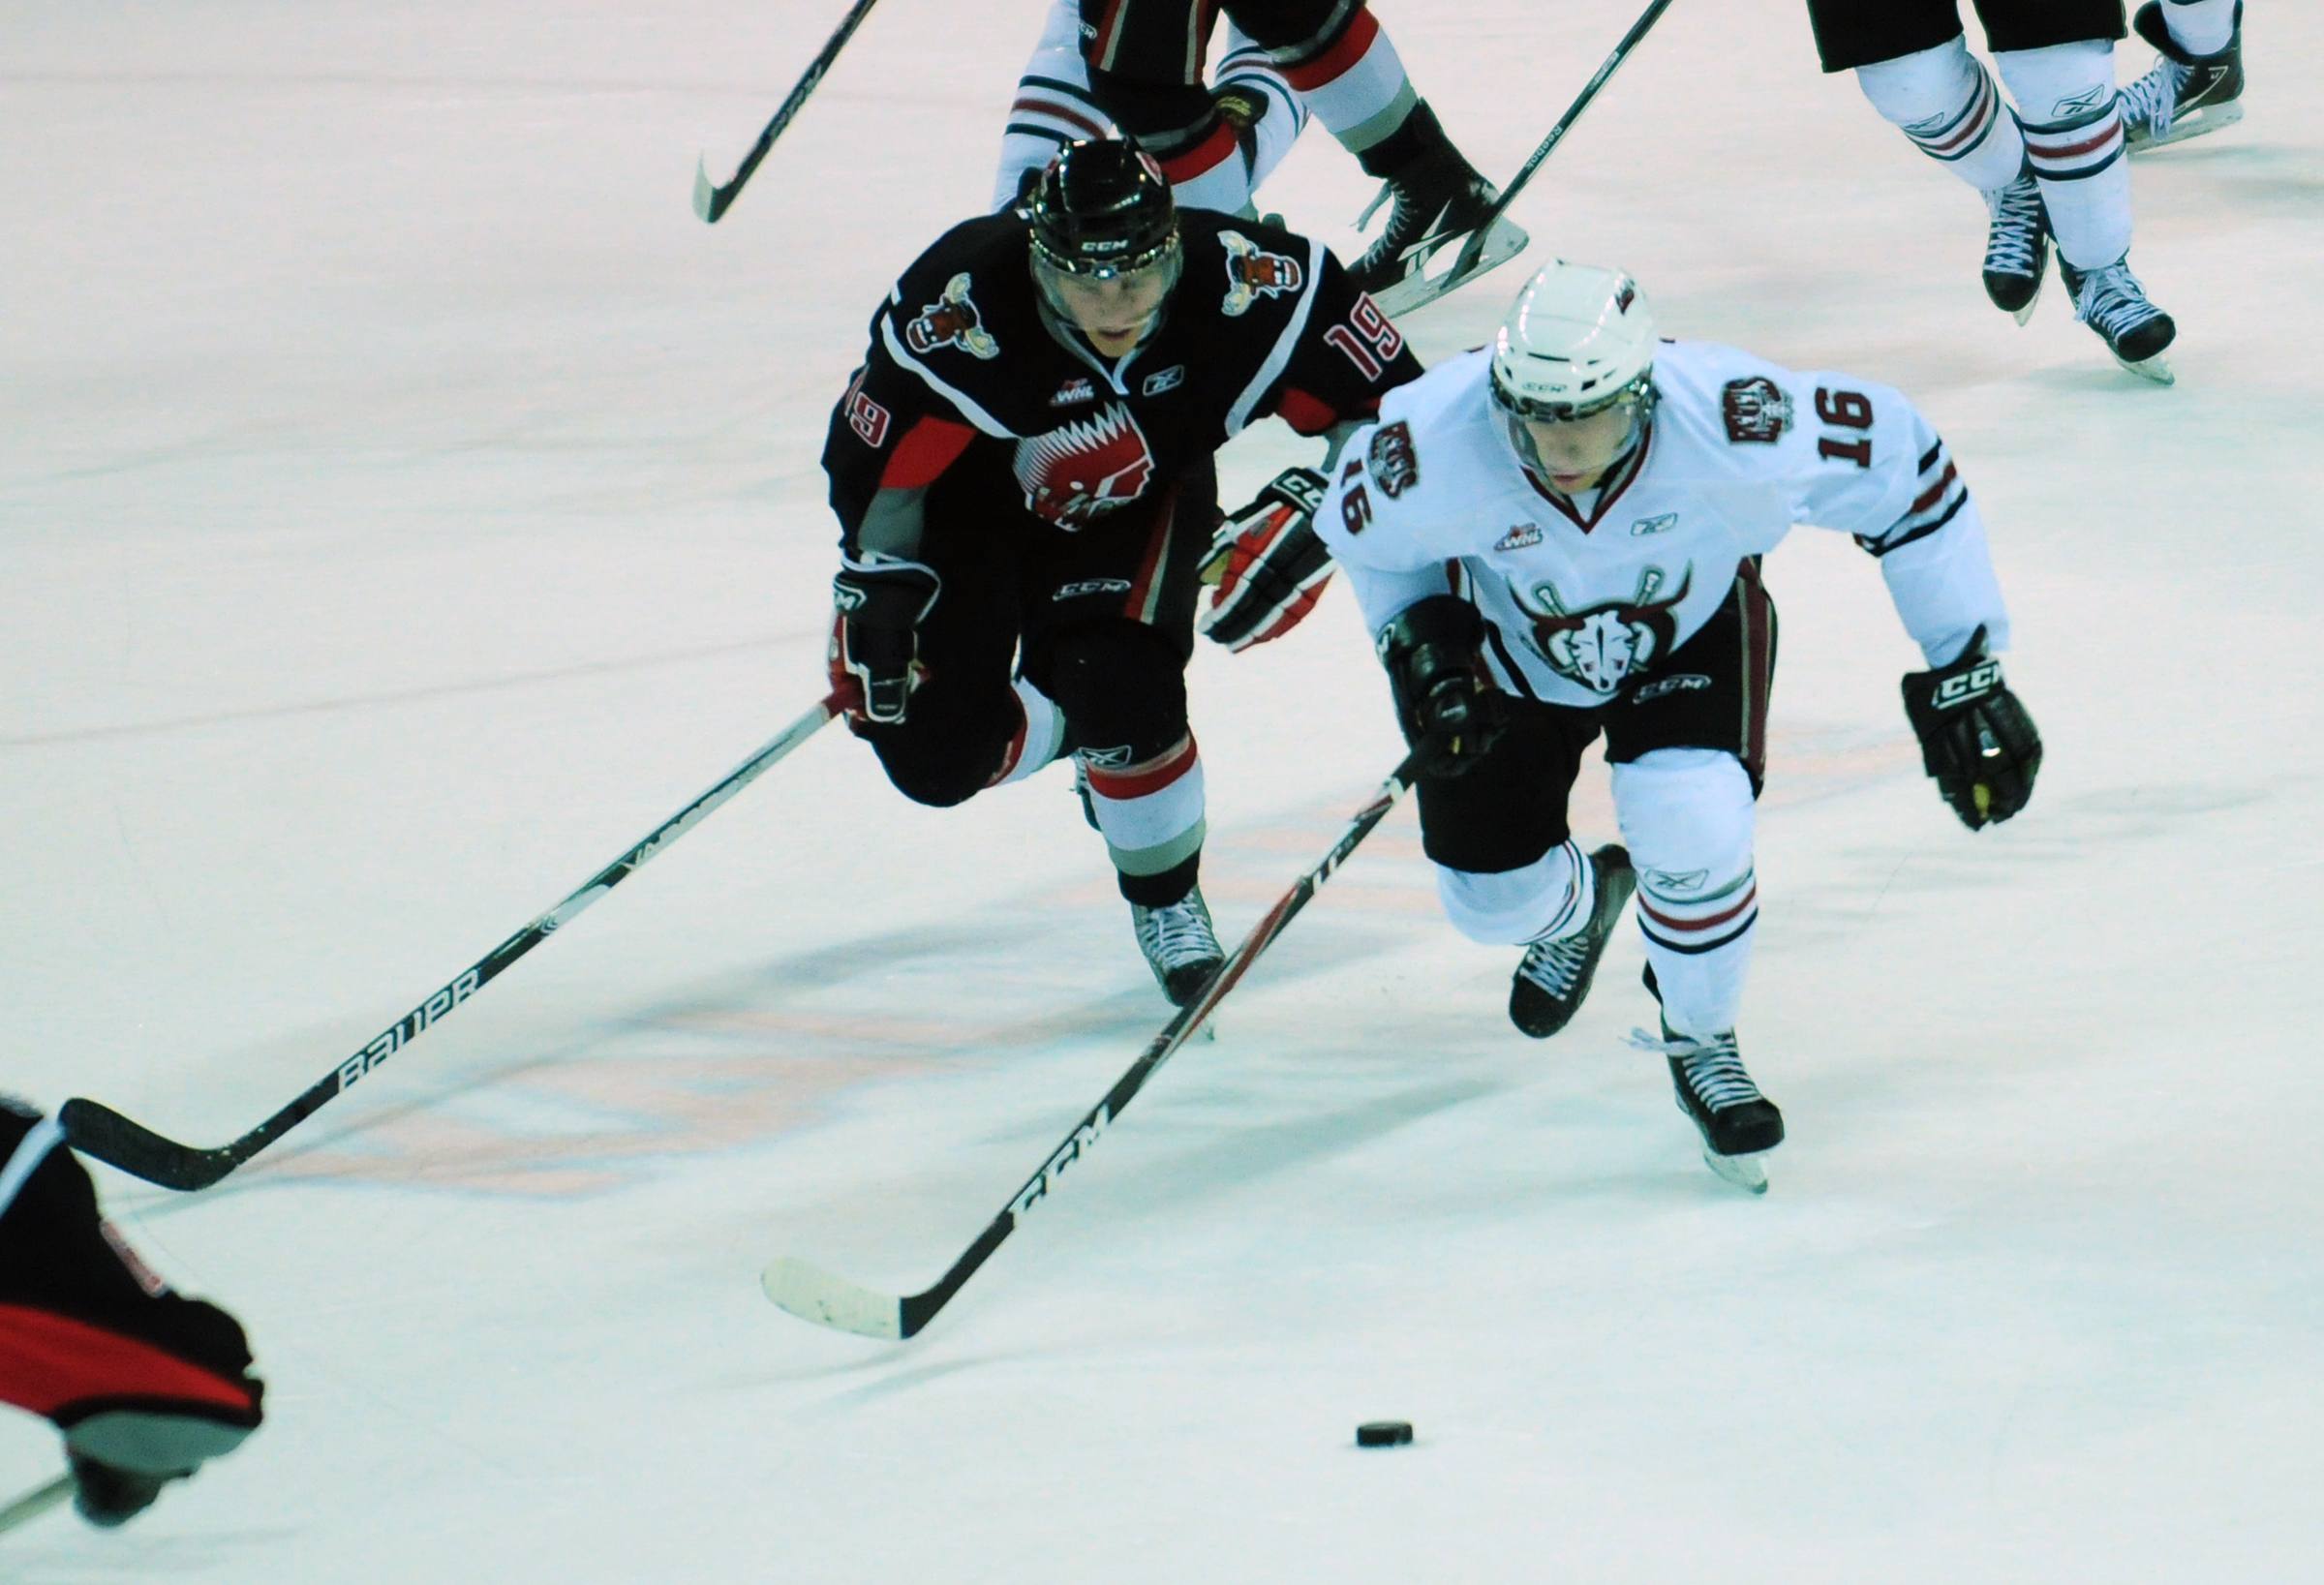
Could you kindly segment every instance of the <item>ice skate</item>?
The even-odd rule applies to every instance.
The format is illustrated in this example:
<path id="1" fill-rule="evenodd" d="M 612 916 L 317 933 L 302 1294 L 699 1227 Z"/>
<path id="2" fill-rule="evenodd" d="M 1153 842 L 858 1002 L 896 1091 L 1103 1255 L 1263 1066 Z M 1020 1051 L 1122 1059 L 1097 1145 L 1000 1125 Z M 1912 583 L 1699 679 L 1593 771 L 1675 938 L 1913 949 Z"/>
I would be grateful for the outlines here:
<path id="1" fill-rule="evenodd" d="M 1419 152 L 1385 175 L 1385 186 L 1357 222 L 1360 229 L 1384 203 L 1391 207 L 1385 227 L 1350 269 L 1352 280 L 1392 317 L 1416 309 L 1523 252 L 1529 236 L 1505 217 L 1493 221 L 1483 235 L 1477 259 L 1464 269 L 1458 259 L 1432 277 L 1425 267 L 1442 252 L 1460 254 L 1491 211 L 1499 195 L 1446 137 L 1424 105 L 1414 112 Z"/>
<path id="2" fill-rule="evenodd" d="M 1612 843 L 1594 851 L 1589 860 L 1596 877 L 1596 905 L 1587 926 L 1572 935 L 1530 945 L 1513 977 L 1509 1015 L 1519 1031 L 1536 1039 L 1551 1037 L 1567 1025 L 1582 1004 L 1614 926 L 1636 887 L 1636 874 L 1625 848 Z"/>
<path id="3" fill-rule="evenodd" d="M 2074 296 L 2076 316 L 2105 341 L 2111 352 L 2126 370 L 2166 385 L 2176 379 L 2163 353 L 2176 337 L 2175 321 L 2152 303 L 2125 259 L 2087 273 L 2076 270 L 2060 258 L 2061 277 Z"/>
<path id="4" fill-rule="evenodd" d="M 1665 1021 L 1662 1039 L 1679 1106 L 1701 1130 L 1706 1164 L 1719 1175 L 1755 1193 L 1764 1193 L 1767 1181 L 1763 1167 L 1754 1158 L 1779 1144 L 1786 1135 L 1779 1108 L 1761 1094 L 1742 1063 L 1732 1030 L 1704 1041 L 1678 1034 Z"/>
<path id="5" fill-rule="evenodd" d="M 1224 961 L 1224 956 L 1198 885 L 1177 902 L 1157 907 L 1131 904 L 1137 942 L 1163 991 L 1174 1005 L 1183 1006 L 1197 994 Z"/>
<path id="6" fill-rule="evenodd" d="M 2160 52 L 2150 72 L 2120 91 L 2118 104 L 2129 150 L 2135 154 L 2229 127 L 2242 119 L 2244 79 L 2240 51 L 2241 4 L 2235 8 L 2233 27 L 2226 48 L 2208 56 L 2190 56 L 2172 42 L 2157 0 L 2150 0 L 2136 13 L 2135 31 Z"/>
<path id="7" fill-rule="evenodd" d="M 2048 216 L 2030 169 L 2007 186 L 1984 194 L 1991 219 L 1981 279 L 1990 300 L 2024 325 L 2034 312 L 2049 260 L 2051 242 Z"/>

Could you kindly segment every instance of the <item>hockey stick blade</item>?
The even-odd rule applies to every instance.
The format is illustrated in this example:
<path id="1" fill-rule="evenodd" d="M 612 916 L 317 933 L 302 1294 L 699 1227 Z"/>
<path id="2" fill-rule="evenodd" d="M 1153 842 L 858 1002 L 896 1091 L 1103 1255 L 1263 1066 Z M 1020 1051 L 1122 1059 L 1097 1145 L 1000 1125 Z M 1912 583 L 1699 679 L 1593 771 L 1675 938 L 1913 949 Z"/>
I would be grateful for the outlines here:
<path id="1" fill-rule="evenodd" d="M 73 1495 L 76 1484 L 74 1477 L 68 1473 L 34 1490 L 27 1492 L 0 1509 L 0 1532 L 6 1532 L 27 1522 L 60 1504 Z"/>
<path id="2" fill-rule="evenodd" d="M 908 1339 L 922 1330 L 1012 1233 L 1019 1222 L 1055 1189 L 1065 1173 L 1100 1140 L 1156 1070 L 1200 1027 L 1246 970 L 1409 789 L 1424 757 L 1436 750 L 1433 745 L 1413 750 L 1353 819 L 1330 851 L 1281 897 L 1137 1059 L 933 1286 L 915 1295 L 900 1295 L 876 1292 L 796 1258 L 780 1258 L 762 1270 L 761 1285 L 768 1297 L 789 1314 L 824 1326 L 886 1341 Z"/>
<path id="3" fill-rule="evenodd" d="M 698 156 L 692 201 L 694 212 L 704 223 L 715 223 L 731 201 L 731 193 L 722 198 L 711 181 L 704 157 Z"/>
<path id="4" fill-rule="evenodd" d="M 835 689 L 700 796 L 555 905 L 499 944 L 327 1073 L 285 1108 L 227 1145 L 203 1149 L 167 1139 L 110 1108 L 78 1096 L 67 1100 L 56 1113 L 70 1144 L 81 1152 L 162 1187 L 187 1192 L 211 1186 L 397 1053 L 549 936 L 575 918 L 849 707 L 851 695 Z"/>

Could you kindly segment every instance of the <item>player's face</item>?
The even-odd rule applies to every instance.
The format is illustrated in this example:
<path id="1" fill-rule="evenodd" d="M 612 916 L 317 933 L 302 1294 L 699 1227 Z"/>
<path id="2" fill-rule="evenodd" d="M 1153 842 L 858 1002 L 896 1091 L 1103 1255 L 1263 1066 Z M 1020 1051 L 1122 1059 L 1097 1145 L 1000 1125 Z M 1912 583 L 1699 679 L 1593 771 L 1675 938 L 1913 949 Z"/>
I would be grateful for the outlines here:
<path id="1" fill-rule="evenodd" d="M 1149 266 L 1100 279 L 1059 273 L 1053 278 L 1052 289 L 1059 309 L 1102 354 L 1120 356 L 1138 345 L 1151 329 L 1170 289 L 1169 273 L 1160 262 Z"/>
<path id="2" fill-rule="evenodd" d="M 1540 473 L 1554 489 L 1567 494 L 1595 488 L 1608 471 L 1627 453 L 1636 437 L 1638 414 L 1636 404 L 1625 401 L 1570 420 L 1525 418 L 1514 420 L 1522 426 Z"/>

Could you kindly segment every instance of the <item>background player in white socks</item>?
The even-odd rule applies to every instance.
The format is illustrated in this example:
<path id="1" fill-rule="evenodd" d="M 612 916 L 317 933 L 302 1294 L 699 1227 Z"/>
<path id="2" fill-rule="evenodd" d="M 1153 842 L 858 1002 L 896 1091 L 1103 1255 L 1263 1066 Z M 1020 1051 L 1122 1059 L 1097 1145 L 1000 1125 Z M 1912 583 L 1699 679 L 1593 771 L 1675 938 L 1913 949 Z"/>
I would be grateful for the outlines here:
<path id="1" fill-rule="evenodd" d="M 1257 187 L 1281 160 L 1312 113 L 1385 187 L 1390 219 L 1350 274 L 1391 314 L 1407 306 L 1394 290 L 1419 264 L 1413 250 L 1426 239 L 1470 232 L 1491 206 L 1495 192 L 1447 138 L 1433 111 L 1418 96 L 1390 39 L 1362 0 L 1053 0 L 1041 40 L 1022 77 L 1004 136 L 994 204 L 1006 204 L 1063 143 L 1116 126 L 1155 155 L 1181 204 L 1249 215 Z M 1525 234 L 1504 218 L 1495 224 L 1487 267 L 1523 250 Z M 1203 74 L 1214 18 L 1223 11 L 1228 22 L 1228 49 L 1208 85 Z"/>
<path id="2" fill-rule="evenodd" d="M 2117 106 L 2112 50 L 2125 32 L 2122 0 L 1975 0 L 1975 8 L 2017 113 L 2004 107 L 1991 73 L 1966 49 L 1956 0 L 1807 0 L 1824 71 L 1853 70 L 1868 100 L 1916 145 L 1984 195 L 1991 216 L 1983 281 L 1991 300 L 2023 322 L 2031 316 L 2053 240 L 2077 317 L 2097 332 L 2125 368 L 2166 383 L 2173 378 L 2162 354 L 2176 335 L 2173 320 L 2151 303 L 2127 262 L 2132 227 L 2124 118 Z"/>
<path id="3" fill-rule="evenodd" d="M 1900 392 L 1846 374 L 1786 370 L 1728 346 L 1658 339 L 1646 303 L 1627 275 L 1560 261 L 1536 274 L 1511 308 L 1493 346 L 1457 356 L 1383 397 L 1378 422 L 1352 437 L 1308 530 L 1270 537 L 1221 585 L 1206 627 L 1221 641 L 1264 641 L 1296 621 L 1308 579 L 1259 575 L 1322 546 L 1345 568 L 1386 667 L 1407 739 L 1429 751 L 1417 784 L 1422 837 L 1450 920 L 1474 940 L 1526 945 L 1511 990 L 1510 1017 L 1529 1036 L 1555 1034 L 1580 1006 L 1612 926 L 1635 886 L 1673 1086 L 1723 1174 L 1751 1182 L 1757 1170 L 1734 1161 L 1779 1143 L 1784 1122 L 1744 1070 L 1734 1033 L 1758 910 L 1753 830 L 1777 635 L 1758 563 L 1799 522 L 1847 532 L 1880 561 L 1894 605 L 1929 667 L 1904 678 L 1905 708 L 1942 796 L 1972 830 L 2024 808 L 2040 760 L 2039 737 L 1992 658 L 2009 631 L 1978 512 L 1942 442 Z M 1567 799 L 1583 752 L 1603 732 L 1623 838 L 1585 857 L 1567 827 Z"/>
<path id="4" fill-rule="evenodd" d="M 2240 101 L 2244 85 L 2240 49 L 2241 0 L 2147 0 L 2134 16 L 2136 32 L 2160 52 L 2156 64 L 2146 75 L 2121 91 L 2121 112 L 2132 152 L 2189 138 L 2235 124 L 2244 115 Z"/>

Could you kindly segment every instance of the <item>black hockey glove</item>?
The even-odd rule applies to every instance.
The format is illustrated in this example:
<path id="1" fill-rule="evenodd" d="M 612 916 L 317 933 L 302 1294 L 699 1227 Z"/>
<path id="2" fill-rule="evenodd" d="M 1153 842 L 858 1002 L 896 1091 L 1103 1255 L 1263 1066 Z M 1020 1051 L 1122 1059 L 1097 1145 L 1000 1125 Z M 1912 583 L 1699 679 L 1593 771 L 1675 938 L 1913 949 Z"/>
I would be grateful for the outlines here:
<path id="1" fill-rule="evenodd" d="M 1424 598 L 1394 617 L 1379 634 L 1376 648 L 1390 675 L 1404 735 L 1412 747 L 1428 751 L 1417 769 L 1423 776 L 1442 777 L 1461 774 L 1483 757 L 1507 725 L 1505 696 L 1484 683 L 1477 668 L 1477 654 L 1483 637 L 1483 620 L 1473 605 L 1449 594 Z"/>
<path id="2" fill-rule="evenodd" d="M 941 585 L 936 573 L 921 564 L 905 561 L 887 561 L 872 564 L 847 563 L 834 578 L 834 596 L 837 613 L 830 660 L 834 687 L 844 688 L 851 680 L 858 696 L 848 712 L 858 721 L 896 725 L 905 719 L 907 696 L 922 673 L 917 660 L 917 627 L 934 604 Z"/>
<path id="3" fill-rule="evenodd" d="M 1202 567 L 1202 579 L 1215 588 L 1199 623 L 1203 633 L 1236 653 L 1280 636 L 1300 622 L 1317 602 L 1333 570 L 1328 551 L 1310 526 L 1328 481 L 1312 469 L 1294 468 L 1277 474 L 1256 500 L 1225 520 Z"/>
<path id="4" fill-rule="evenodd" d="M 1920 742 L 1926 773 L 1937 779 L 1940 793 L 1972 831 L 2011 818 L 2028 804 L 2042 756 L 2042 745 L 2031 717 L 2003 681 L 2000 660 L 1986 654 L 1986 630 L 1980 625 L 1957 660 L 1941 668 L 1908 674 L 1901 685 L 1908 717 Z"/>

